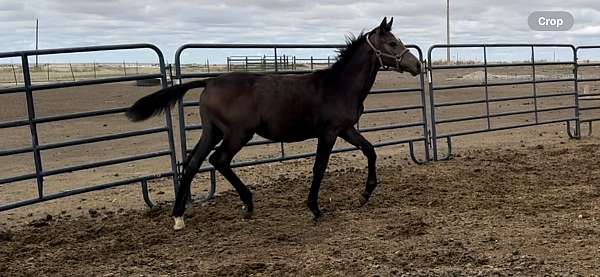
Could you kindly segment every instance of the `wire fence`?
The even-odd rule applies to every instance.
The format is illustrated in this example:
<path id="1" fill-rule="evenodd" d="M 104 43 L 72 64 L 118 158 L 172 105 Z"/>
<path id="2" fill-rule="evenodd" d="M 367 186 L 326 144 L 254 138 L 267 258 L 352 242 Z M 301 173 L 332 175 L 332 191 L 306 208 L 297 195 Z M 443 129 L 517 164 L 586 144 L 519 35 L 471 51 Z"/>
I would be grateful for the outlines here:
<path id="1" fill-rule="evenodd" d="M 48 63 L 36 65 L 29 65 L 29 71 L 32 83 L 55 82 L 60 82 L 99 79 L 110 77 L 120 77 L 159 73 L 161 67 L 157 64 L 132 62 L 112 63 L 99 63 L 93 62 L 91 63 Z M 24 84 L 23 75 L 23 68 L 21 64 L 0 64 L 0 84 L 5 85 L 14 85 L 16 86 Z"/>

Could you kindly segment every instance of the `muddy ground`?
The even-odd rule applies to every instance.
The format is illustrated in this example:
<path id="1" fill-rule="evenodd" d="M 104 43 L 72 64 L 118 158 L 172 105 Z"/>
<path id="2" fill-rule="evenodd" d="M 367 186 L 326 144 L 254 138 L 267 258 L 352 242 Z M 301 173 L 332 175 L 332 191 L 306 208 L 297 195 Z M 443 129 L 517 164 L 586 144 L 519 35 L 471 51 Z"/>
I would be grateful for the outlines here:
<path id="1" fill-rule="evenodd" d="M 322 207 L 327 209 L 325 217 L 317 223 L 313 222 L 304 204 L 310 181 L 308 177 L 279 177 L 263 185 L 251 187 L 255 196 L 257 213 L 252 220 L 241 220 L 239 196 L 226 191 L 209 203 L 195 204 L 188 212 L 187 228 L 179 232 L 172 231 L 168 204 L 146 211 L 121 210 L 116 212 L 95 211 L 86 216 L 76 218 L 54 213 L 44 220 L 37 220 L 18 228 L 3 228 L 0 234 L 0 272 L 7 276 L 55 275 L 106 276 L 192 276 L 307 276 L 312 275 L 345 276 L 443 276 L 473 275 L 492 276 L 592 275 L 600 273 L 600 173 L 597 160 L 600 153 L 600 141 L 596 139 L 555 144 L 518 147 L 477 148 L 460 152 L 454 160 L 422 166 L 402 163 L 395 158 L 380 159 L 379 174 L 380 184 L 372 200 L 365 207 L 358 207 L 357 198 L 366 177 L 365 169 L 350 168 L 331 171 L 325 179 L 320 197 Z"/>

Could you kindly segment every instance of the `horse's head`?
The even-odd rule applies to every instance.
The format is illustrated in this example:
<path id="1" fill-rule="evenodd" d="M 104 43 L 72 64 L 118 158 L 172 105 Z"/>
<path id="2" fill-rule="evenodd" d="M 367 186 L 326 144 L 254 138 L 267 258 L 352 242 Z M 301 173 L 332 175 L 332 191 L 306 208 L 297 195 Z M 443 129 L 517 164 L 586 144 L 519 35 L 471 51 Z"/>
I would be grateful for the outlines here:
<path id="1" fill-rule="evenodd" d="M 393 22 L 393 17 L 388 23 L 385 17 L 379 26 L 367 34 L 367 42 L 376 54 L 378 61 L 382 66 L 394 68 L 395 70 L 400 72 L 407 71 L 414 76 L 421 72 L 421 63 L 407 48 L 402 42 L 392 34 L 391 30 Z"/>

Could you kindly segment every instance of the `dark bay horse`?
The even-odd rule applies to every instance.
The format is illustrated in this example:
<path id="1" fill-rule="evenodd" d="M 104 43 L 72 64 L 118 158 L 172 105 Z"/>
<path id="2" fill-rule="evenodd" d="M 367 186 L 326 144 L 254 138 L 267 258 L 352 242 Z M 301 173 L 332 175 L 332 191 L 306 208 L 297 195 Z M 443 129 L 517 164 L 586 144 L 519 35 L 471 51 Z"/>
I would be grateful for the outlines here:
<path id="1" fill-rule="evenodd" d="M 164 89 L 140 99 L 126 113 L 131 121 L 141 121 L 164 111 L 192 88 L 206 87 L 200 98 L 200 113 L 203 129 L 201 137 L 184 164 L 184 170 L 172 213 L 176 230 L 184 228 L 183 216 L 191 182 L 203 162 L 214 148 L 214 152 L 208 160 L 235 188 L 245 206 L 244 217 L 250 217 L 253 213 L 252 194 L 230 167 L 231 160 L 255 134 L 277 142 L 296 142 L 314 138 L 318 140 L 312 183 L 308 197 L 307 206 L 317 219 L 322 215 L 317 201 L 322 178 L 326 169 L 331 151 L 338 137 L 359 148 L 368 159 L 368 175 L 365 189 L 360 196 L 360 204 L 366 204 L 376 186 L 376 154 L 372 145 L 354 127 L 364 110 L 363 103 L 374 83 L 378 70 L 382 67 L 392 67 L 401 72 L 408 71 L 414 76 L 421 72 L 421 62 L 407 50 L 404 44 L 391 33 L 393 18 L 388 22 L 385 17 L 380 26 L 367 33 L 348 39 L 347 47 L 339 50 L 338 61 L 329 68 L 302 75 L 285 75 L 246 73 L 227 73 L 214 78 L 193 81 Z"/>

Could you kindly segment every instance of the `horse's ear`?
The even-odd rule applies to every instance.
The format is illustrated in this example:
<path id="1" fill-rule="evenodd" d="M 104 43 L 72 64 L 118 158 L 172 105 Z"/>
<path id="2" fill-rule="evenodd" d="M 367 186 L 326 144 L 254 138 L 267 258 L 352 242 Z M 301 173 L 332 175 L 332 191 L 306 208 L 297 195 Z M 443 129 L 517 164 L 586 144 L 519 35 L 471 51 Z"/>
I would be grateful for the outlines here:
<path id="1" fill-rule="evenodd" d="M 384 17 L 384 18 L 380 25 L 378 29 L 378 31 L 383 32 L 387 30 L 387 17 Z"/>
<path id="2" fill-rule="evenodd" d="M 387 32 L 388 31 L 391 31 L 392 30 L 392 26 L 394 18 L 392 17 L 388 23 L 386 27 Z"/>

